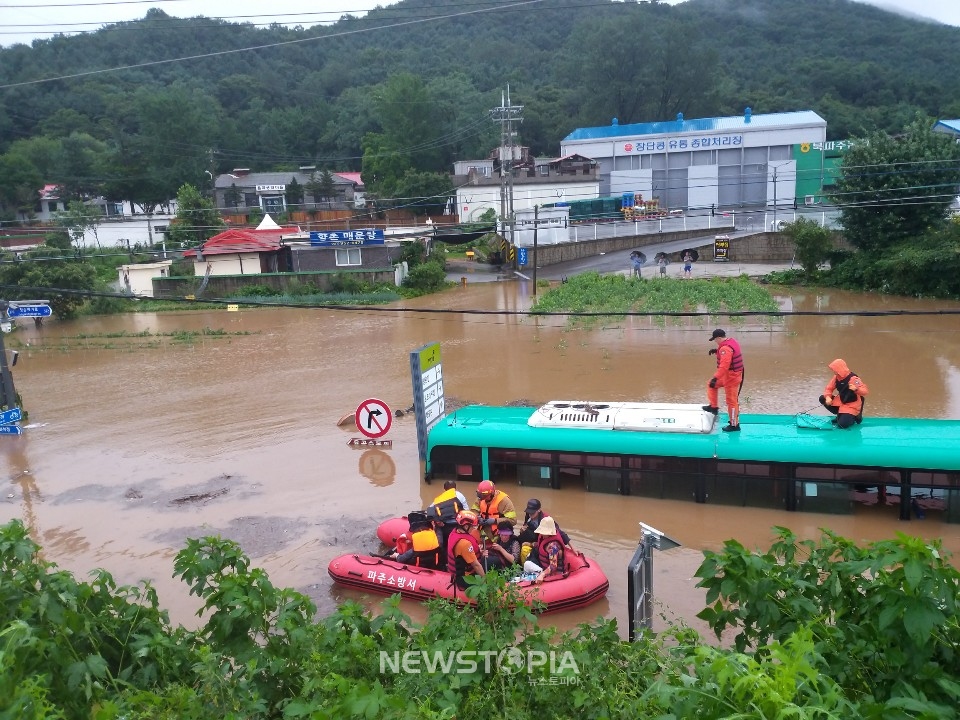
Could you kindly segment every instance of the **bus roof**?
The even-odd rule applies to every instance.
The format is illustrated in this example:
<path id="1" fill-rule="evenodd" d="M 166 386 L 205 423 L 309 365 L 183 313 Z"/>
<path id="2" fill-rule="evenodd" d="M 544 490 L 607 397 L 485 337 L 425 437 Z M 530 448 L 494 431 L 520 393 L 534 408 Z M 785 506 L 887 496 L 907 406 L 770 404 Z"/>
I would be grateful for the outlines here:
<path id="1" fill-rule="evenodd" d="M 848 430 L 819 430 L 798 427 L 796 415 L 741 414 L 742 433 L 721 433 L 719 421 L 711 434 L 687 434 L 584 428 L 532 427 L 526 423 L 537 407 L 467 406 L 447 415 L 432 428 L 428 437 L 428 456 L 434 446 L 489 447 L 542 451 L 708 458 L 724 461 L 775 462 L 800 464 L 913 469 L 939 471 L 960 471 L 960 421 L 954 420 L 866 417 L 863 424 Z"/>

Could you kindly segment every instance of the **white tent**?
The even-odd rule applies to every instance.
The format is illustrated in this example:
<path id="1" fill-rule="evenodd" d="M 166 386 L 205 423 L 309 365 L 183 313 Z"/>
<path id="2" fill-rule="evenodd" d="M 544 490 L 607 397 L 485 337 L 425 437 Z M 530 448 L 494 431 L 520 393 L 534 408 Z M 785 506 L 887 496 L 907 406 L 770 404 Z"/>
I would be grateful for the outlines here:
<path id="1" fill-rule="evenodd" d="M 280 229 L 280 227 L 272 218 L 269 214 L 266 214 L 259 225 L 257 226 L 256 230 L 269 230 Z"/>

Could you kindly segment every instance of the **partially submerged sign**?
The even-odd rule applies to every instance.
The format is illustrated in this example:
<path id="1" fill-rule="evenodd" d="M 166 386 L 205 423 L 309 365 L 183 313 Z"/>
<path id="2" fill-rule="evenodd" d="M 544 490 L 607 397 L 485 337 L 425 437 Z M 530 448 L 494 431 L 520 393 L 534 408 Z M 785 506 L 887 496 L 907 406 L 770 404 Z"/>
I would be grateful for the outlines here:
<path id="1" fill-rule="evenodd" d="M 410 361 L 417 432 L 419 456 L 422 461 L 426 459 L 427 433 L 443 417 L 445 410 L 440 344 L 432 343 L 410 353 Z"/>

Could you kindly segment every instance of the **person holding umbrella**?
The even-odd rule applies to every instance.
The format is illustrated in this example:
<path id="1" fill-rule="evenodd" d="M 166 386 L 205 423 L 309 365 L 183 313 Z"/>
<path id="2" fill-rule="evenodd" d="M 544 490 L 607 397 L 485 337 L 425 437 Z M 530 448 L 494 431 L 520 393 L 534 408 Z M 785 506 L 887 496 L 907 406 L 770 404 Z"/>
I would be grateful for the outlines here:
<path id="1" fill-rule="evenodd" d="M 659 268 L 659 273 L 661 278 L 666 278 L 668 259 L 665 253 L 661 252 L 654 258 Z"/>
<path id="2" fill-rule="evenodd" d="M 688 278 L 692 278 L 692 269 L 693 263 L 696 259 L 694 251 L 688 249 L 683 251 L 683 277 Z"/>
<path id="3" fill-rule="evenodd" d="M 646 260 L 645 255 L 639 251 L 635 250 L 631 252 L 630 257 L 632 264 L 632 276 L 638 279 L 642 279 L 641 269 Z"/>

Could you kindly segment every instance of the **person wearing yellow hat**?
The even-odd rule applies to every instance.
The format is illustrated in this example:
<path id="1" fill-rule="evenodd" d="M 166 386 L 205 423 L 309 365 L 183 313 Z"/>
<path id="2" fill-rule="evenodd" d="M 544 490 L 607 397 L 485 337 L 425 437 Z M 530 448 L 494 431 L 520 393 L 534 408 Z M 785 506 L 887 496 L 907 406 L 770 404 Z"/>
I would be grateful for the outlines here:
<path id="1" fill-rule="evenodd" d="M 535 560 L 527 560 L 524 564 L 524 571 L 537 574 L 535 583 L 540 584 L 545 580 L 552 577 L 562 577 L 565 566 L 564 560 L 565 553 L 564 544 L 552 517 L 546 516 L 540 522 L 535 532 L 538 537 L 537 546 L 530 556 L 536 555 Z"/>

